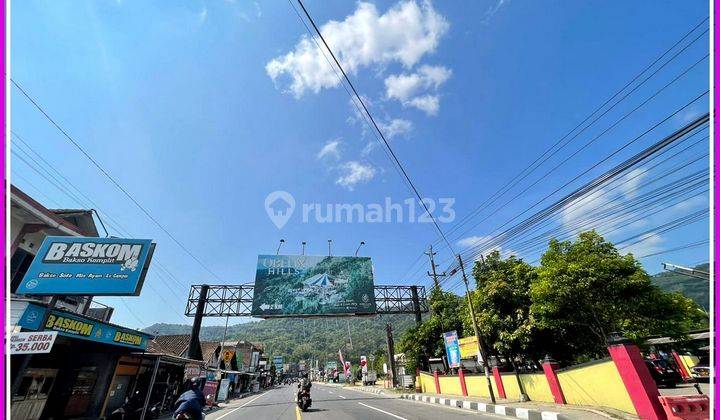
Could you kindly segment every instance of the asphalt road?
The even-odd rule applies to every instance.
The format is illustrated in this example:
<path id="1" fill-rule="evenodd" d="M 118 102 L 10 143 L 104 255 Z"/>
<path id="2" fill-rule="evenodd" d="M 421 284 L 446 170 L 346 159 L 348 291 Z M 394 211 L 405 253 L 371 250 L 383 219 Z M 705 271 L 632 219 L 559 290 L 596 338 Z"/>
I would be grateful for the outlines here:
<path id="1" fill-rule="evenodd" d="M 301 420 L 330 419 L 337 420 L 360 419 L 395 420 L 434 420 L 439 419 L 448 420 L 472 418 L 489 419 L 498 419 L 503 417 L 492 415 L 481 415 L 473 412 L 398 399 L 336 387 L 331 387 L 314 384 L 311 391 L 313 402 L 309 412 L 300 412 L 294 401 L 296 385 L 284 386 L 240 400 L 221 410 L 208 414 L 206 420 L 224 420 L 241 419 L 264 420 Z"/>

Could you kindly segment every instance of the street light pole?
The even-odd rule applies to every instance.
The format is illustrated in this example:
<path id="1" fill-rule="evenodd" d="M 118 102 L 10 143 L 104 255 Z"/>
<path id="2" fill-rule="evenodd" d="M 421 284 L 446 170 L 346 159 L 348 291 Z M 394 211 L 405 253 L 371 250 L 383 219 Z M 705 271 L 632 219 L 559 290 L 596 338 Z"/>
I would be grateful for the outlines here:
<path id="1" fill-rule="evenodd" d="M 469 286 L 464 267 L 462 257 L 458 254 L 457 256 L 462 274 L 463 281 L 465 285 L 467 298 L 470 312 L 474 331 L 478 345 L 478 357 L 482 362 L 487 383 L 490 397 L 493 404 L 495 403 L 495 398 L 491 383 L 489 367 L 487 356 L 484 345 L 479 333 L 477 321 L 473 303 L 471 297 Z"/>
<path id="2" fill-rule="evenodd" d="M 365 246 L 365 242 L 363 241 L 361 241 L 358 247 L 355 252 L 355 256 L 357 257 L 360 249 L 364 244 Z"/>

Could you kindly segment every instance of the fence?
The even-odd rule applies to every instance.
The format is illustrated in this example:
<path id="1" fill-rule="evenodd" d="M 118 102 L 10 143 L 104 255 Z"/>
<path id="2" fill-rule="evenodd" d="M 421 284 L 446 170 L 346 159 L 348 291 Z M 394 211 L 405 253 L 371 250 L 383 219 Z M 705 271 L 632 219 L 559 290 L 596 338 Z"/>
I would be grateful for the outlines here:
<path id="1" fill-rule="evenodd" d="M 517 376 L 513 373 L 500 373 L 497 368 L 493 368 L 492 388 L 495 395 L 501 398 L 519 400 L 521 393 L 518 378 L 527 396 L 534 401 L 610 408 L 634 415 L 644 419 L 662 420 L 667 418 L 659 401 L 659 393 L 637 346 L 624 339 L 620 338 L 609 346 L 610 358 L 560 369 L 555 361 L 547 360 L 543 363 L 543 373 L 521 374 Z M 484 375 L 445 375 L 421 372 L 417 382 L 422 392 L 462 396 L 489 397 L 487 381 Z"/>

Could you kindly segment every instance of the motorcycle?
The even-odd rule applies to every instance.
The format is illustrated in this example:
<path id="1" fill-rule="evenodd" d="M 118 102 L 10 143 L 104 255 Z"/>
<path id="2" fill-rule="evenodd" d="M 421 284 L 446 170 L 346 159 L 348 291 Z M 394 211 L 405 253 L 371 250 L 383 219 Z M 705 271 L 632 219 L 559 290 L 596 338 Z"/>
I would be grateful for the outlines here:
<path id="1" fill-rule="evenodd" d="M 144 399 L 140 395 L 138 390 L 132 397 L 127 398 L 122 406 L 112 412 L 108 418 L 111 420 L 131 420 L 140 419 L 142 415 Z M 153 419 L 158 418 L 160 414 L 160 402 L 149 407 L 146 412 L 146 418 Z"/>
<path id="2" fill-rule="evenodd" d="M 308 410 L 312 402 L 309 389 L 301 389 L 298 393 L 297 400 L 297 404 L 300 409 L 304 412 Z"/>

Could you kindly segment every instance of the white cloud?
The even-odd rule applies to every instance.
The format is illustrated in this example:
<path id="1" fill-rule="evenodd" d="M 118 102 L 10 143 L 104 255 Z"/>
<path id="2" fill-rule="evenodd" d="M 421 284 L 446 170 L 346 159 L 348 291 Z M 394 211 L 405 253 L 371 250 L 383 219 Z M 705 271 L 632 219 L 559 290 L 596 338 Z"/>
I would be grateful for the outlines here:
<path id="1" fill-rule="evenodd" d="M 465 249 L 480 245 L 481 247 L 485 247 L 482 245 L 494 237 L 488 236 L 471 236 L 469 237 L 463 238 L 457 241 L 457 245 Z M 498 251 L 500 254 L 501 258 L 508 258 L 511 256 L 518 256 L 518 253 L 511 249 L 507 249 L 500 246 L 495 245 L 486 250 L 476 257 L 475 261 L 480 261 L 480 255 L 487 257 L 491 252 Z"/>
<path id="2" fill-rule="evenodd" d="M 380 123 L 379 125 L 384 134 L 388 139 L 392 139 L 398 136 L 407 134 L 413 129 L 413 125 L 411 121 L 403 119 L 396 118 L 384 123 Z"/>
<path id="3" fill-rule="evenodd" d="M 436 95 L 422 95 L 424 96 L 417 97 L 407 102 L 406 106 L 407 105 L 415 107 L 425 112 L 427 115 L 432 116 L 437 115 L 439 108 L 439 97 Z"/>
<path id="4" fill-rule="evenodd" d="M 647 233 L 632 241 L 640 241 L 623 249 L 622 252 L 626 254 L 631 252 L 636 257 L 641 257 L 645 255 L 654 253 L 662 250 L 662 244 L 664 240 L 658 233 Z"/>
<path id="5" fill-rule="evenodd" d="M 332 157 L 337 160 L 341 157 L 340 153 L 339 146 L 341 142 L 338 138 L 337 140 L 332 140 L 327 142 L 321 149 L 317 155 L 317 158 L 320 159 L 327 157 Z"/>
<path id="6" fill-rule="evenodd" d="M 412 106 L 424 112 L 429 115 L 436 115 L 440 107 L 440 97 L 435 93 L 441 85 L 447 81 L 452 74 L 453 71 L 443 66 L 426 66 L 419 67 L 417 72 L 408 74 L 406 73 L 388 76 L 385 80 L 385 96 L 389 99 L 397 99 L 404 106 Z"/>
<path id="7" fill-rule="evenodd" d="M 671 214 L 678 214 L 687 213 L 691 210 L 698 208 L 702 206 L 709 206 L 709 195 L 705 194 L 688 199 L 674 205 L 671 209 Z"/>
<path id="8" fill-rule="evenodd" d="M 592 226 L 588 226 L 581 221 L 591 219 L 601 211 L 616 202 L 635 198 L 648 174 L 648 169 L 636 168 L 629 172 L 619 179 L 616 184 L 610 184 L 605 187 L 596 189 L 585 195 L 567 204 L 560 213 L 560 220 L 567 228 L 574 223 L 581 224 L 575 228 L 573 233 L 578 233 L 582 230 L 609 228 L 613 225 L 623 223 L 634 216 L 632 214 L 613 221 L 609 226 L 607 221 L 601 220 Z M 621 229 L 620 232 L 638 228 L 643 222 L 637 221 Z"/>
<path id="9" fill-rule="evenodd" d="M 509 0 L 497 0 L 497 2 L 493 5 L 488 8 L 486 12 L 482 21 L 482 23 L 487 24 L 490 20 L 499 10 L 505 3 L 509 2 Z"/>
<path id="10" fill-rule="evenodd" d="M 321 26 L 321 32 L 346 71 L 353 75 L 362 67 L 399 62 L 406 68 L 410 69 L 427 54 L 435 51 L 442 36 L 447 32 L 449 25 L 445 18 L 436 12 L 428 0 L 419 4 L 414 1 L 401 1 L 381 15 L 374 4 L 363 2 L 358 3 L 356 10 L 342 21 L 330 21 Z M 267 74 L 277 83 L 282 76 L 290 79 L 289 91 L 296 97 L 301 97 L 307 90 L 317 93 L 322 89 L 337 87 L 340 82 L 336 74 L 314 42 L 306 36 L 302 36 L 291 52 L 273 59 L 265 65 Z"/>
<path id="11" fill-rule="evenodd" d="M 336 180 L 336 184 L 346 188 L 351 191 L 353 190 L 356 184 L 368 182 L 374 178 L 376 171 L 374 167 L 368 164 L 363 164 L 356 161 L 348 161 L 339 168 L 343 174 Z"/>
<path id="12" fill-rule="evenodd" d="M 432 66 L 424 65 L 419 68 L 417 72 L 408 74 L 390 75 L 385 79 L 386 93 L 386 97 L 405 101 L 418 94 L 420 90 L 437 89 L 448 80 L 452 73 L 451 70 L 443 66 Z"/>
<path id="13" fill-rule="evenodd" d="M 405 106 L 411 106 L 419 109 L 425 112 L 429 115 L 436 115 L 439 108 L 439 96 L 435 94 L 428 94 L 429 91 L 436 92 L 440 86 L 450 78 L 452 71 L 444 66 L 432 66 L 424 65 L 419 68 L 417 72 L 408 74 L 390 75 L 385 79 L 386 95 L 387 99 L 396 99 Z"/>
<path id="14" fill-rule="evenodd" d="M 643 181 L 644 181 L 648 174 L 648 169 L 636 168 L 628 173 L 622 178 L 620 182 L 622 183 L 619 188 L 623 194 L 628 198 L 633 198 L 637 195 L 638 189 Z"/>
<path id="15" fill-rule="evenodd" d="M 486 236 L 471 236 L 469 237 L 463 238 L 457 241 L 457 245 L 463 248 L 468 248 L 475 245 L 479 244 L 488 239 L 490 238 Z"/>

